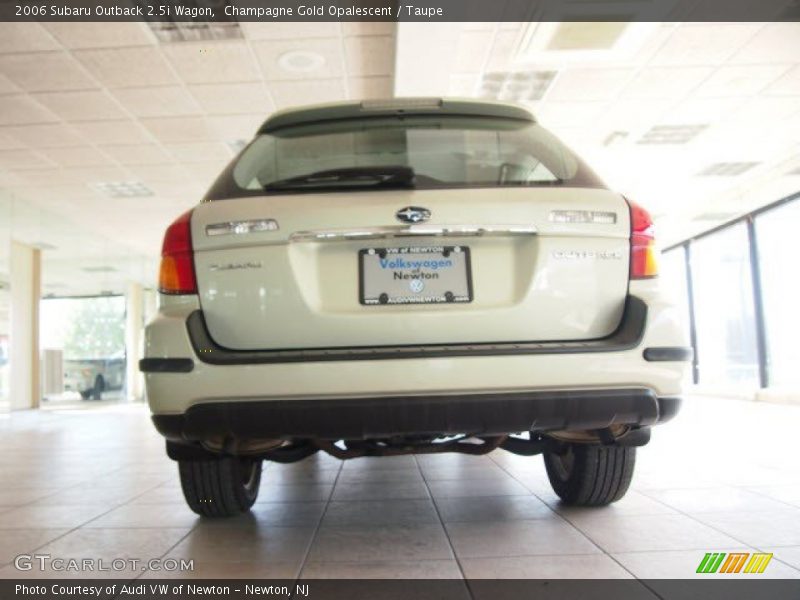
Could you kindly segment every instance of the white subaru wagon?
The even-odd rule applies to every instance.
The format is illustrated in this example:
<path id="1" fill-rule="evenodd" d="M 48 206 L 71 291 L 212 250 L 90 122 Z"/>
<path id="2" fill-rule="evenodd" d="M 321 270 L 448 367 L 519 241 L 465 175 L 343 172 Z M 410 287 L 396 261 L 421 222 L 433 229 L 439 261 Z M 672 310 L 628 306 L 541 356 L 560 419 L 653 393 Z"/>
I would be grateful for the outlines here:
<path id="1" fill-rule="evenodd" d="M 224 170 L 200 204 L 174 221 L 165 234 L 160 275 L 160 309 L 147 328 L 145 357 L 141 362 L 154 424 L 167 441 L 167 454 L 177 462 L 185 498 L 194 512 L 211 518 L 248 511 L 258 495 L 263 460 L 293 463 L 321 450 L 340 458 L 440 452 L 488 453 L 498 448 L 526 456 L 542 454 L 553 489 L 565 503 L 600 506 L 622 498 L 631 482 L 636 448 L 648 443 L 651 426 L 671 419 L 679 409 L 683 377 L 691 357 L 676 310 L 660 290 L 651 217 L 644 209 L 614 192 L 524 108 L 500 103 L 421 98 L 341 103 L 282 111 L 267 119 L 248 146 Z"/>

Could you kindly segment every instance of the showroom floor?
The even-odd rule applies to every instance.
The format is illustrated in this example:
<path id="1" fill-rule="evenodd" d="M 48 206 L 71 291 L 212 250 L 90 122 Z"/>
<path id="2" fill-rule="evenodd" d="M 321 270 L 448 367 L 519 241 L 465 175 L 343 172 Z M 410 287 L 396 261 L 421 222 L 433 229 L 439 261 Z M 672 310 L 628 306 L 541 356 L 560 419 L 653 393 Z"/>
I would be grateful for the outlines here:
<path id="1" fill-rule="evenodd" d="M 11 565 L 15 555 L 34 552 L 65 558 L 192 558 L 195 577 L 307 578 L 338 577 L 471 578 L 690 578 L 706 551 L 755 550 L 775 553 L 763 576 L 800 578 L 800 455 L 795 444 L 800 407 L 695 397 L 689 400 L 678 420 L 656 431 L 652 444 L 640 452 L 633 489 L 623 501 L 604 509 L 575 509 L 561 506 L 548 486 L 540 458 L 521 458 L 498 450 L 489 456 L 433 455 L 339 461 L 321 454 L 294 465 L 266 465 L 259 500 L 251 515 L 225 521 L 202 522 L 184 506 L 174 465 L 164 456 L 162 443 L 150 425 L 143 405 L 125 405 L 79 410 L 33 411 L 0 416 L 0 577 L 42 577 L 38 570 L 20 572 Z M 130 576 L 160 577 L 165 574 L 139 570 Z"/>

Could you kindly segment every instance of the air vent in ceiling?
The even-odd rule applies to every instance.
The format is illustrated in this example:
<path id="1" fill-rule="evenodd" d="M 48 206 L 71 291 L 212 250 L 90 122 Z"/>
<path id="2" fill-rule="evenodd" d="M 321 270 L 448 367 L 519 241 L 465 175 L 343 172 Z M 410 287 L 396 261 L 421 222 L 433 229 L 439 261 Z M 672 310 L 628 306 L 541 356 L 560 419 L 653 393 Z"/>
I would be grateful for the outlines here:
<path id="1" fill-rule="evenodd" d="M 692 124 L 688 125 L 660 125 L 654 126 L 648 131 L 638 140 L 637 144 L 685 144 L 692 140 L 709 126 L 705 124 Z"/>
<path id="2" fill-rule="evenodd" d="M 141 182 L 135 181 L 124 181 L 122 182 L 100 182 L 89 184 L 89 187 L 110 197 L 115 198 L 147 197 L 153 195 L 153 191 Z"/>
<path id="3" fill-rule="evenodd" d="M 234 17 L 225 15 L 225 7 L 231 4 L 226 0 L 185 0 L 180 3 L 175 3 L 168 7 L 171 12 L 167 15 L 152 17 L 148 20 L 148 24 L 160 43 L 166 43 L 219 40 L 242 38 L 243 34 L 239 24 Z M 148 9 L 144 0 L 137 0 L 147 15 Z"/>
<path id="4" fill-rule="evenodd" d="M 738 176 L 758 165 L 760 163 L 754 162 L 719 162 L 710 165 L 698 173 L 698 175 L 705 176 Z"/>
<path id="5" fill-rule="evenodd" d="M 81 270 L 85 272 L 92 273 L 105 273 L 116 272 L 117 270 L 116 268 L 109 266 L 92 266 L 88 267 L 83 267 Z"/>
<path id="6" fill-rule="evenodd" d="M 480 84 L 479 93 L 481 97 L 513 102 L 521 102 L 541 100 L 551 85 L 558 71 L 533 71 L 501 72 L 491 72 L 484 74 Z"/>

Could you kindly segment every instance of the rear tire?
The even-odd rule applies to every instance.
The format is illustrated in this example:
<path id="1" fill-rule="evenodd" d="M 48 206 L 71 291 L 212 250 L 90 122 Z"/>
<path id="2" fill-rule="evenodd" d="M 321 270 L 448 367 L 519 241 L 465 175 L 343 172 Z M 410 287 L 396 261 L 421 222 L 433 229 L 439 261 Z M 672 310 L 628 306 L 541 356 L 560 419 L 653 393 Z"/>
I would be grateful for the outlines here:
<path id="1" fill-rule="evenodd" d="M 605 506 L 622 498 L 630 487 L 635 463 L 636 451 L 635 447 L 604 446 L 588 444 L 564 444 L 559 451 L 545 451 L 544 456 L 545 466 L 552 488 L 565 504 L 580 506 Z"/>
<path id="2" fill-rule="evenodd" d="M 179 460 L 179 470 L 182 489 L 187 503 L 193 512 L 204 517 L 217 518 L 234 516 L 249 510 L 257 498 L 260 484 L 262 461 L 258 459 L 251 459 L 232 457 L 223 457 L 218 459 L 206 460 Z"/>

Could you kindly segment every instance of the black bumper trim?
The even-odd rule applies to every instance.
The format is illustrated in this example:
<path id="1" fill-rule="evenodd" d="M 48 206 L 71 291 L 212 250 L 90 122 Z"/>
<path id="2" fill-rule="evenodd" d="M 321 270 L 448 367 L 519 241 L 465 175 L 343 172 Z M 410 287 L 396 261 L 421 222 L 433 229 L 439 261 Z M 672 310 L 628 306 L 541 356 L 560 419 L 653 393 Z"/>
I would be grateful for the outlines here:
<path id="1" fill-rule="evenodd" d="M 186 373 L 191 372 L 194 368 L 194 361 L 190 358 L 144 358 L 139 361 L 139 370 L 144 373 Z"/>
<path id="2" fill-rule="evenodd" d="M 383 397 L 364 399 L 295 400 L 259 400 L 195 404 L 181 415 L 153 415 L 153 422 L 160 433 L 172 442 L 199 441 L 216 435 L 245 439 L 372 439 L 415 434 L 466 434 L 482 435 L 511 433 L 527 431 L 580 430 L 602 429 L 615 424 L 645 427 L 674 416 L 679 403 L 678 398 L 659 398 L 650 390 L 642 389 L 549 391 L 475 394 L 461 396 L 443 395 Z"/>
<path id="3" fill-rule="evenodd" d="M 644 349 L 643 354 L 644 359 L 651 362 L 662 361 L 679 361 L 684 362 L 693 360 L 693 349 L 690 347 L 653 347 Z"/>
<path id="4" fill-rule="evenodd" d="M 452 344 L 401 346 L 348 347 L 273 350 L 230 350 L 217 345 L 211 337 L 201 310 L 193 311 L 186 320 L 189 338 L 197 358 L 204 363 L 219 365 L 266 364 L 275 363 L 414 358 L 535 354 L 565 354 L 611 352 L 632 349 L 641 344 L 647 318 L 647 305 L 640 298 L 629 296 L 626 303 L 622 320 L 614 333 L 602 339 L 583 341 Z"/>

